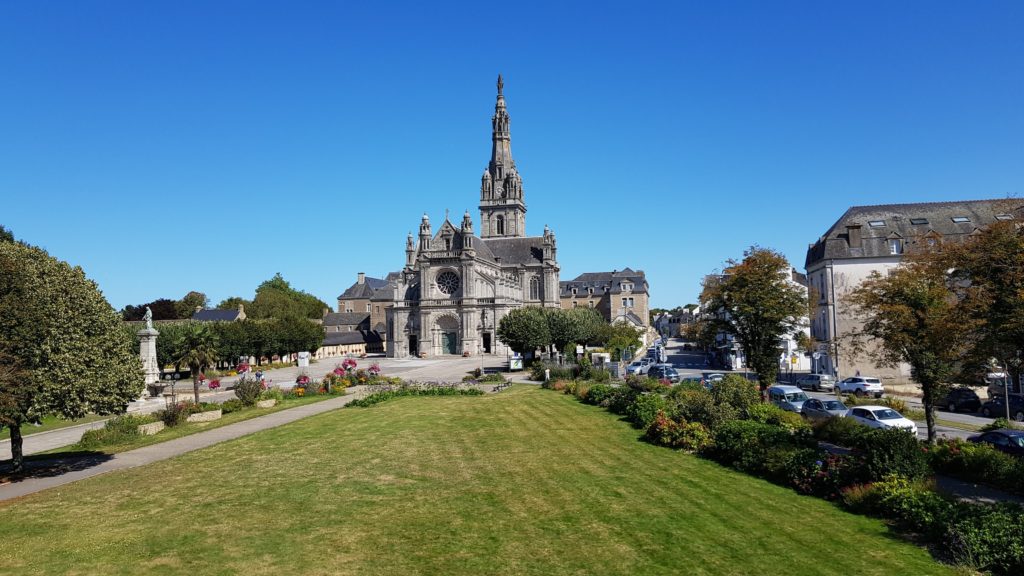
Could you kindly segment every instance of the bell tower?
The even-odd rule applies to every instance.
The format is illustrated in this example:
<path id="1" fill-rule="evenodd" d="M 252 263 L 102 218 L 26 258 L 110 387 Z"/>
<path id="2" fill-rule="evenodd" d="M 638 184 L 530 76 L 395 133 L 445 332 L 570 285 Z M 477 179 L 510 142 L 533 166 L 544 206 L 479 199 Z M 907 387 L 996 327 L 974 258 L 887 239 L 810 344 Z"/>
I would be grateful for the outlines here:
<path id="1" fill-rule="evenodd" d="M 500 73 L 497 82 L 497 98 L 494 115 L 492 119 L 492 153 L 488 168 L 483 172 L 480 195 L 481 238 L 520 237 L 525 236 L 525 220 L 526 206 L 523 200 L 522 182 L 512 158 L 510 142 L 510 118 L 507 112 L 503 92 L 503 81 Z"/>

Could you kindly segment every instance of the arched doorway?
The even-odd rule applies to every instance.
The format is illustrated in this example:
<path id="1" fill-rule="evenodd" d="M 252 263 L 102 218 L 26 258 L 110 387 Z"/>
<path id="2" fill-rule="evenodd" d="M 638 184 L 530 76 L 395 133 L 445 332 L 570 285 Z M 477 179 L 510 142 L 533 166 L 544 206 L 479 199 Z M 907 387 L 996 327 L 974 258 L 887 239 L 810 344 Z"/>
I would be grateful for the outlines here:
<path id="1" fill-rule="evenodd" d="M 438 318 L 436 322 L 437 342 L 440 354 L 457 355 L 459 348 L 459 320 L 455 317 L 450 315 L 446 315 Z"/>

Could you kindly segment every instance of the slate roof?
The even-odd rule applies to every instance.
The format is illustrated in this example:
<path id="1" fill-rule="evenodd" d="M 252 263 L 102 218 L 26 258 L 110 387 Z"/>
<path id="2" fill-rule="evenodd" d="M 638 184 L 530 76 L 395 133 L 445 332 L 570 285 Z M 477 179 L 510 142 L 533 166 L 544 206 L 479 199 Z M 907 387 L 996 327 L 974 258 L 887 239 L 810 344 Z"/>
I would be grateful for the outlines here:
<path id="1" fill-rule="evenodd" d="M 620 271 L 583 273 L 572 280 L 560 282 L 561 297 L 572 297 L 572 288 L 577 288 L 577 295 L 588 295 L 588 288 L 593 288 L 593 294 L 597 296 L 605 294 L 618 294 L 622 293 L 620 286 L 623 280 L 633 283 L 632 293 L 647 293 L 649 287 L 644 272 L 639 270 L 635 271 L 627 267 Z"/>
<path id="2" fill-rule="evenodd" d="M 204 309 L 196 312 L 191 316 L 191 320 L 208 322 L 219 321 L 227 321 L 231 322 L 236 321 L 240 313 L 238 309 L 230 309 L 226 310 L 214 309 Z"/>
<path id="3" fill-rule="evenodd" d="M 366 276 L 363 283 L 356 282 L 337 298 L 342 299 L 370 299 L 374 291 L 387 285 L 388 281 L 384 279 L 373 278 Z"/>
<path id="4" fill-rule="evenodd" d="M 909 244 L 905 248 L 912 248 L 915 243 L 930 235 L 945 241 L 958 241 L 984 227 L 1006 216 L 1019 220 L 1024 218 L 1024 201 L 1011 199 L 1000 199 L 860 206 L 852 206 L 832 225 L 826 233 L 808 248 L 805 263 L 805 269 L 822 260 L 831 259 L 885 257 L 891 256 L 887 240 L 898 238 Z M 858 248 L 850 240 L 848 226 L 860 226 L 861 244 Z M 953 221 L 963 219 L 967 221 Z"/>
<path id="5" fill-rule="evenodd" d="M 368 323 L 370 318 L 370 314 L 366 312 L 343 312 L 339 313 L 329 313 L 323 317 L 323 326 L 333 326 L 337 325 L 344 326 L 355 326 L 365 322 Z"/>
<path id="6" fill-rule="evenodd" d="M 494 238 L 480 239 L 474 238 L 473 245 L 479 256 L 484 257 L 490 256 L 490 259 L 497 261 L 502 265 L 534 265 L 543 263 L 543 237 L 514 237 L 510 238 Z M 483 247 L 490 253 L 485 255 Z"/>
<path id="7" fill-rule="evenodd" d="M 323 342 L 323 346 L 343 345 L 347 345 L 365 343 L 377 343 L 382 342 L 381 337 L 376 332 L 370 331 L 353 331 L 351 332 L 332 332 L 325 335 Z"/>

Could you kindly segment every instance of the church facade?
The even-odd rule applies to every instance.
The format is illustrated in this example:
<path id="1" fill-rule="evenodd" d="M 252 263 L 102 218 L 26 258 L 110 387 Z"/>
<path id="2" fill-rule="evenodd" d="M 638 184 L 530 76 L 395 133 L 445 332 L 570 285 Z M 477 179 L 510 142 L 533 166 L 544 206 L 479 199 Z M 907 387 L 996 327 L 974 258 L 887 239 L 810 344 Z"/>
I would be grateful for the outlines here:
<path id="1" fill-rule="evenodd" d="M 498 323 L 509 311 L 525 306 L 560 307 L 559 272 L 555 234 L 545 226 L 542 236 L 526 236 L 524 186 L 511 154 L 510 120 L 503 94 L 503 81 L 498 76 L 496 109 L 492 118 L 492 148 L 490 161 L 481 178 L 480 195 L 480 232 L 477 236 L 468 210 L 456 226 L 446 216 L 435 232 L 427 215 L 423 214 L 416 239 L 411 233 L 407 238 L 405 264 L 395 283 L 393 304 L 387 309 L 387 354 L 391 357 L 433 357 L 449 355 L 508 354 L 510 350 L 495 336 Z"/>

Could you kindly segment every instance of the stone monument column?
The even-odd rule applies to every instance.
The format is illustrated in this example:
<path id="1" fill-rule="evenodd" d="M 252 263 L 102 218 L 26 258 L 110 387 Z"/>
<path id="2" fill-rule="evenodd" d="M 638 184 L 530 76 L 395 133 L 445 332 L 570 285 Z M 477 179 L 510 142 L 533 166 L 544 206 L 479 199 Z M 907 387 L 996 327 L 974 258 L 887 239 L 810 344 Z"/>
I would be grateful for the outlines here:
<path id="1" fill-rule="evenodd" d="M 140 359 L 142 363 L 144 374 L 144 380 L 147 387 L 158 382 L 160 375 L 160 368 L 157 361 L 156 348 L 156 342 L 159 332 L 150 325 L 145 328 L 137 332 L 140 344 Z M 146 391 L 143 391 L 143 399 L 146 395 Z"/>

